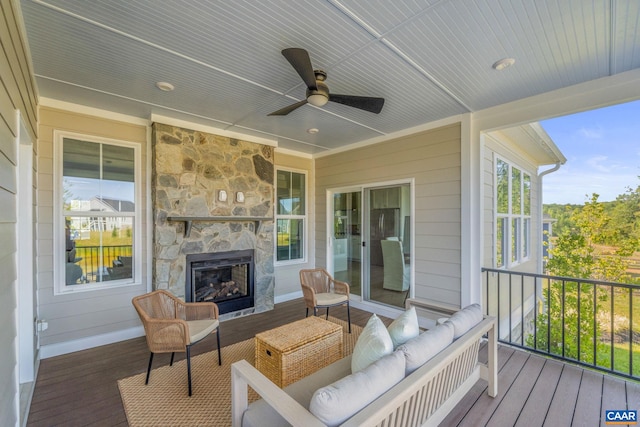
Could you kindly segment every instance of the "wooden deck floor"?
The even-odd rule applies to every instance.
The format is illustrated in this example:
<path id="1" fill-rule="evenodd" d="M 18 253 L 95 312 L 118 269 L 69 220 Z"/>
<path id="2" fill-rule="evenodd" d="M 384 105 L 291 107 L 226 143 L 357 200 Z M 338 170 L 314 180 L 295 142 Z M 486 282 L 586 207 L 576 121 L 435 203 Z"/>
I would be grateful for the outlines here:
<path id="1" fill-rule="evenodd" d="M 640 384 L 600 374 L 502 346 L 499 350 L 499 395 L 495 398 L 487 397 L 485 383 L 479 382 L 443 422 L 443 426 L 604 426 L 603 416 L 606 409 L 640 409 Z M 135 339 L 43 360 L 40 367 L 27 422 L 27 426 L 127 426 L 116 380 L 146 371 L 148 352 L 145 341 L 142 337 Z M 276 305 L 273 311 L 226 321 L 221 326 L 221 345 L 226 346 L 252 337 L 257 333 L 305 317 L 301 299 Z M 193 355 L 215 349 L 215 338 L 209 338 L 193 347 Z M 363 326 L 371 314 L 352 308 L 352 323 Z M 336 308 L 331 311 L 332 315 L 346 320 L 346 308 Z M 168 362 L 168 356 L 156 356 L 154 367 Z M 388 324 L 392 320 L 382 318 Z"/>

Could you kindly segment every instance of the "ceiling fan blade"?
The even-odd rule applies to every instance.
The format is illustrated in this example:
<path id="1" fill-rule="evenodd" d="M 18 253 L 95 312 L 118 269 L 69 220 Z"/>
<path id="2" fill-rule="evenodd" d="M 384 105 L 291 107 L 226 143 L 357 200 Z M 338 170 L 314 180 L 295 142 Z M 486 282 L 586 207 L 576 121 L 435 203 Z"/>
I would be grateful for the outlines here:
<path id="1" fill-rule="evenodd" d="M 305 100 L 295 103 L 276 111 L 269 114 L 267 115 L 270 116 L 283 116 L 288 114 L 298 108 L 306 104 L 307 100 L 305 98 Z"/>
<path id="2" fill-rule="evenodd" d="M 347 95 L 329 94 L 329 100 L 335 102 L 352 107 L 378 114 L 381 111 L 385 101 L 384 98 L 367 97 Z"/>
<path id="3" fill-rule="evenodd" d="M 316 89 L 316 82 L 315 75 L 308 52 L 304 49 L 298 48 L 288 48 L 281 51 L 284 57 L 285 57 L 300 76 L 309 89 Z"/>

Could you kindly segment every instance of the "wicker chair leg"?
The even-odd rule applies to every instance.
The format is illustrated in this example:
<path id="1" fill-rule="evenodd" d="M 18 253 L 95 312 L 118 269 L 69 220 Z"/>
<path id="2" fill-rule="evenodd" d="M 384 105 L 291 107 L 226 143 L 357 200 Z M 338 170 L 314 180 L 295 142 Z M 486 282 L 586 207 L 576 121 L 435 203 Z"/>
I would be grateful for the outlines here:
<path id="1" fill-rule="evenodd" d="M 347 307 L 348 325 L 348 330 L 351 335 L 351 328 L 350 311 L 350 305 L 348 301 L 347 302 Z"/>
<path id="2" fill-rule="evenodd" d="M 173 365 L 175 352 L 172 352 L 170 362 L 170 366 L 172 366 Z"/>
<path id="3" fill-rule="evenodd" d="M 220 337 L 220 333 L 219 326 L 216 332 L 217 338 L 218 355 L 219 367 L 221 364 L 221 356 Z"/>
<path id="4" fill-rule="evenodd" d="M 188 381 L 188 395 L 191 396 L 192 394 L 191 373 L 190 352 L 190 345 L 186 345 L 186 352 Z"/>
<path id="5" fill-rule="evenodd" d="M 305 318 L 308 317 L 309 310 L 308 307 L 306 309 Z"/>
<path id="6" fill-rule="evenodd" d="M 149 381 L 150 373 L 151 370 L 154 353 L 152 352 L 150 352 L 150 356 L 149 360 L 147 373 L 146 378 L 145 385 L 147 385 Z"/>

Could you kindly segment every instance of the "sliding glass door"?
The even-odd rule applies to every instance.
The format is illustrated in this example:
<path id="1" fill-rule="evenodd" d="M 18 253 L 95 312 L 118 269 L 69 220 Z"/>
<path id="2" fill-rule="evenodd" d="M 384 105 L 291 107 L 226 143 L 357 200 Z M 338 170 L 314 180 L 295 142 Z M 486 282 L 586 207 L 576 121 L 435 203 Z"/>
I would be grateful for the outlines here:
<path id="1" fill-rule="evenodd" d="M 345 191 L 330 192 L 329 241 L 329 265 L 335 278 L 347 282 L 350 286 L 351 298 L 402 308 L 411 291 L 411 187 L 409 183 L 384 186 L 366 187 Z"/>
<path id="2" fill-rule="evenodd" d="M 367 284 L 364 294 L 365 299 L 377 303 L 399 307 L 404 307 L 405 301 L 410 292 L 411 274 L 411 251 L 410 236 L 411 212 L 410 183 L 368 188 L 364 189 L 365 199 L 367 203 L 364 212 L 364 221 L 367 226 L 365 230 L 365 253 L 364 274 Z"/>
<path id="3" fill-rule="evenodd" d="M 362 245 L 361 232 L 361 190 L 350 192 L 337 192 L 332 195 L 332 226 L 330 247 L 332 248 L 333 272 L 335 279 L 347 282 L 350 286 L 350 293 L 354 295 L 361 295 L 361 249 Z"/>

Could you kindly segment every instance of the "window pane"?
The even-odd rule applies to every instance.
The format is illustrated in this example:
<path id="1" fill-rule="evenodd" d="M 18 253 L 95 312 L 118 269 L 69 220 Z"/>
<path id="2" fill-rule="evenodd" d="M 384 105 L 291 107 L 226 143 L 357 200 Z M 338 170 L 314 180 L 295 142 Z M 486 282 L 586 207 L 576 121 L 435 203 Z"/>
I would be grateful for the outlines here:
<path id="1" fill-rule="evenodd" d="M 496 229 L 496 267 L 503 267 L 504 265 L 505 254 L 504 253 L 505 248 L 506 224 L 506 218 L 497 218 Z"/>
<path id="2" fill-rule="evenodd" d="M 509 197 L 509 187 L 508 164 L 503 161 L 498 159 L 496 165 L 496 186 L 497 208 L 497 213 L 509 213 L 508 209 Z"/>
<path id="3" fill-rule="evenodd" d="M 512 221 L 512 225 L 511 248 L 511 261 L 515 262 L 520 260 L 520 240 L 521 242 L 520 231 L 521 222 L 520 218 L 513 218 Z"/>
<path id="4" fill-rule="evenodd" d="M 303 227 L 304 221 L 301 219 L 277 219 L 277 261 L 283 261 L 303 258 L 303 242 L 304 244 Z"/>
<path id="5" fill-rule="evenodd" d="M 63 142 L 63 209 L 67 211 L 84 212 L 90 211 L 117 212 L 134 212 L 135 184 L 134 186 L 135 161 L 133 148 L 123 147 L 65 138 Z"/>
<path id="6" fill-rule="evenodd" d="M 284 171 L 277 171 L 277 207 L 279 215 L 305 215 L 305 175 L 299 173 Z"/>
<path id="7" fill-rule="evenodd" d="M 522 189 L 521 172 L 518 168 L 512 167 L 512 182 L 511 186 L 512 196 L 512 204 L 511 209 L 513 214 L 520 214 L 522 211 L 522 206 L 521 193 Z"/>
<path id="8" fill-rule="evenodd" d="M 524 174 L 523 183 L 523 197 L 524 211 L 524 215 L 531 215 L 531 178 L 529 174 Z"/>
<path id="9" fill-rule="evenodd" d="M 133 238 L 134 232 L 133 223 L 134 217 L 113 217 L 67 216 L 65 220 L 66 250 L 65 269 L 66 285 L 72 285 L 133 278 Z"/>
<path id="10" fill-rule="evenodd" d="M 102 163 L 103 171 L 102 179 L 108 181 L 120 181 L 134 183 L 134 152 L 133 148 L 112 145 L 102 144 Z"/>
<path id="11" fill-rule="evenodd" d="M 305 215 L 305 175 L 297 173 L 292 173 L 291 206 L 291 214 L 296 215 Z"/>
<path id="12" fill-rule="evenodd" d="M 282 215 L 290 215 L 292 207 L 291 204 L 291 187 L 292 189 L 291 180 L 291 172 L 278 170 L 277 173 L 277 214 Z"/>
<path id="13" fill-rule="evenodd" d="M 529 256 L 530 242 L 530 227 L 531 221 L 528 217 L 524 219 L 523 232 L 523 257 L 525 258 Z"/>
<path id="14" fill-rule="evenodd" d="M 63 175 L 66 177 L 77 177 L 95 179 L 100 179 L 100 144 L 67 138 L 63 138 Z"/>

